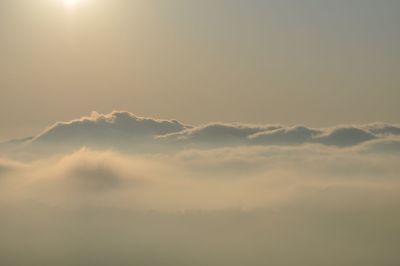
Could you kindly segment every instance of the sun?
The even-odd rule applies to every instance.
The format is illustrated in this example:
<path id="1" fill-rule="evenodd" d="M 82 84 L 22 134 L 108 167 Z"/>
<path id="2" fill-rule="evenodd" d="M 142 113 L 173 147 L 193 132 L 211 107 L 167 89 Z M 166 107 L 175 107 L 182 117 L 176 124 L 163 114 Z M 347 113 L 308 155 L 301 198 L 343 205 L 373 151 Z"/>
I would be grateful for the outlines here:
<path id="1" fill-rule="evenodd" d="M 69 8 L 74 8 L 79 4 L 80 0 L 62 0 L 65 6 Z"/>

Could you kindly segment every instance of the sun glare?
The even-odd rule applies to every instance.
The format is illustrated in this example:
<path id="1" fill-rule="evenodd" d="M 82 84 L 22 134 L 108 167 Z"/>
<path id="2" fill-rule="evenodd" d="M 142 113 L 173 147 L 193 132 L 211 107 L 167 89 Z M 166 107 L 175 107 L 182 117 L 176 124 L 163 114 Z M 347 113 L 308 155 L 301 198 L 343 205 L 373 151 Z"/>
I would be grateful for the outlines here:
<path id="1" fill-rule="evenodd" d="M 79 2 L 79 0 L 63 0 L 65 6 L 69 8 L 73 8 L 77 6 Z"/>

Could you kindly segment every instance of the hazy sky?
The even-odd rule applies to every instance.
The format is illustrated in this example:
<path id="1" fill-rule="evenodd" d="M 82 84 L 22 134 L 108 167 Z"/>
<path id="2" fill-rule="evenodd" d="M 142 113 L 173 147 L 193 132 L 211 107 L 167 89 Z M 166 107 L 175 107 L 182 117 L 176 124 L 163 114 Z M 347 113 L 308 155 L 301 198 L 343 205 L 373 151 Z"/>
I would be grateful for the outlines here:
<path id="1" fill-rule="evenodd" d="M 400 122 L 400 72 L 400 0 L 337 0 L 333 1 L 313 0 L 194 1 L 182 0 L 159 1 L 149 0 L 80 0 L 74 8 L 68 7 L 63 0 L 0 0 L 0 139 L 32 135 L 56 121 L 74 118 L 95 110 L 106 113 L 115 110 L 127 110 L 139 115 L 179 119 L 187 123 L 199 123 L 211 121 L 238 121 L 264 123 L 303 124 L 314 126 L 323 126 L 341 123 L 361 123 L 375 121 Z"/>
<path id="2" fill-rule="evenodd" d="M 5 266 L 170 265 L 210 266 L 261 265 L 286 266 L 353 266 L 400 265 L 400 178 L 400 0 L 0 0 L 0 264 Z M 16 141 L 2 140 L 32 136 L 35 138 Z"/>

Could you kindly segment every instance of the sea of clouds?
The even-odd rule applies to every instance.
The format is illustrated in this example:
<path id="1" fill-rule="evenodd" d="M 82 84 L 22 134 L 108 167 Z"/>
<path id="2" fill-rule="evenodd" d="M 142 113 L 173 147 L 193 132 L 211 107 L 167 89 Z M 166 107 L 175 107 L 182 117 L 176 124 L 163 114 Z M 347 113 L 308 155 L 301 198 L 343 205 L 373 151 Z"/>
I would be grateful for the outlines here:
<path id="1" fill-rule="evenodd" d="M 337 126 L 329 128 L 309 128 L 304 126 L 258 125 L 213 123 L 199 126 L 187 125 L 175 120 L 164 120 L 138 117 L 128 112 L 115 112 L 105 115 L 96 113 L 73 121 L 57 123 L 36 136 L 20 140 L 7 141 L 0 144 L 0 265 L 76 265 L 81 266 L 100 265 L 206 265 L 347 266 L 398 265 L 400 240 L 400 126 L 386 123 Z"/>

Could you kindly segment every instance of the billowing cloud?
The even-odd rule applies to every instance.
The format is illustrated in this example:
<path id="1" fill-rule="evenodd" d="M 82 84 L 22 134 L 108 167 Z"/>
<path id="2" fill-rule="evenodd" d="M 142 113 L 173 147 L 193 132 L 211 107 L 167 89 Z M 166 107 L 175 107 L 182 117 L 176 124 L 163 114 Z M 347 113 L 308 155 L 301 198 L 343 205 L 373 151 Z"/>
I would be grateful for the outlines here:
<path id="1" fill-rule="evenodd" d="M 397 153 L 379 153 L 375 151 L 388 143 L 377 142 L 351 149 L 343 149 L 315 144 L 291 147 L 275 146 L 243 146 L 231 148 L 209 149 L 193 149 L 175 152 L 141 155 L 129 155 L 117 152 L 82 149 L 70 154 L 63 154 L 24 163 L 22 167 L 16 167 L 21 163 L 9 161 L 0 165 L 6 170 L 14 166 L 13 171 L 3 172 L 3 178 L 8 177 L 10 187 L 1 189 L 3 196 L 12 191 L 10 197 L 19 200 L 35 199 L 45 204 L 75 205 L 80 206 L 85 203 L 127 208 L 166 210 L 244 208 L 260 208 L 273 205 L 297 196 L 303 193 L 305 188 L 324 189 L 328 186 L 351 187 L 364 187 L 375 184 L 379 187 L 396 187 L 400 170 Z"/>
<path id="2" fill-rule="evenodd" d="M 0 164 L 14 169 L 3 173 L 0 183 L 0 210 L 2 214 L 0 221 L 0 258 L 5 265 L 125 265 L 219 265 L 223 266 L 256 265 L 335 265 L 374 266 L 382 262 L 391 265 L 399 259 L 397 250 L 400 216 L 400 188 L 398 154 L 376 153 L 375 148 L 389 144 L 378 139 L 363 145 L 346 149 L 316 144 L 296 146 L 244 146 L 214 149 L 191 149 L 182 151 L 141 155 L 130 155 L 111 151 L 86 149 L 21 163 L 3 159 Z"/>
<path id="3" fill-rule="evenodd" d="M 128 112 L 116 111 L 106 115 L 93 112 L 91 116 L 67 122 L 59 122 L 45 130 L 37 136 L 17 141 L 6 142 L 1 145 L 2 149 L 21 146 L 25 149 L 34 147 L 50 149 L 69 148 L 75 149 L 83 146 L 95 148 L 110 148 L 127 152 L 151 152 L 169 149 L 177 149 L 199 147 L 207 148 L 244 146 L 299 145 L 315 143 L 328 146 L 349 147 L 365 143 L 369 141 L 386 139 L 400 135 L 400 126 L 394 124 L 376 123 L 361 125 L 346 125 L 327 128 L 312 128 L 304 126 L 295 126 L 291 127 L 279 125 L 257 125 L 238 123 L 214 123 L 196 126 L 187 125 L 178 121 L 138 117 Z"/>
<path id="4" fill-rule="evenodd" d="M 151 142 L 155 136 L 178 132 L 190 127 L 175 120 L 164 120 L 139 117 L 127 112 L 119 111 L 115 111 L 110 114 L 104 115 L 93 112 L 90 117 L 86 117 L 68 122 L 60 122 L 50 127 L 30 141 L 35 144 L 43 144 L 59 146 L 72 146 L 77 147 L 81 146 L 108 147 L 114 147 L 122 149 L 136 148 L 144 142 Z"/>
<path id="5" fill-rule="evenodd" d="M 333 146 L 344 147 L 352 146 L 372 140 L 385 138 L 389 136 L 400 135 L 400 126 L 378 123 L 365 125 L 343 126 L 339 126 L 331 128 L 310 128 L 303 126 L 288 127 L 275 125 L 264 125 L 228 124 L 214 124 L 196 127 L 161 137 L 171 140 L 188 144 L 208 144 L 220 146 L 249 145 L 299 145 L 309 143 L 316 143 Z"/>
<path id="6" fill-rule="evenodd" d="M 230 124 L 216 123 L 192 127 L 173 120 L 142 119 L 125 112 L 115 112 L 108 115 L 94 114 L 90 117 L 54 125 L 35 138 L 5 144 L 20 146 L 20 151 L 16 153 L 7 148 L 0 160 L 0 263 L 8 266 L 21 265 L 59 265 L 63 266 L 110 265 L 216 265 L 220 266 L 259 265 L 292 266 L 348 265 L 356 266 L 395 265 L 400 259 L 397 248 L 399 244 L 400 202 L 400 138 L 398 126 L 381 123 L 320 128 L 297 126 Z M 42 154 L 42 147 L 64 145 L 69 149 L 56 148 L 54 152 Z M 132 152 L 139 148 L 145 152 Z"/>

